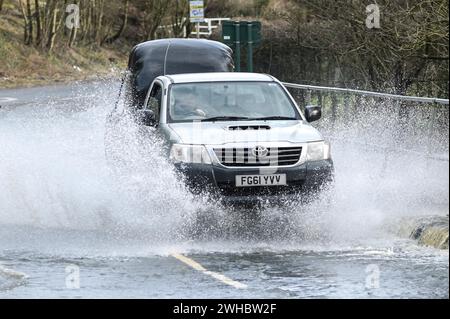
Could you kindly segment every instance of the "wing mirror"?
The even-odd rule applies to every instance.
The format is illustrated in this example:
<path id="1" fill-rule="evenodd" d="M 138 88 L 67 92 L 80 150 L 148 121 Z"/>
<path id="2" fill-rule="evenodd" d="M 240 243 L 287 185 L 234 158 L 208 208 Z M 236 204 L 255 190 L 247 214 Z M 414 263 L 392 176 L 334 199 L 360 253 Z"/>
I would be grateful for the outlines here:
<path id="1" fill-rule="evenodd" d="M 139 110 L 137 113 L 138 122 L 142 125 L 147 126 L 152 126 L 156 125 L 156 118 L 155 114 L 152 110 L 148 109 L 142 109 L 144 110 Z"/>
<path id="2" fill-rule="evenodd" d="M 305 108 L 305 115 L 307 122 L 312 122 L 316 121 L 320 119 L 322 115 L 322 111 L 320 106 L 311 105 L 307 105 Z"/>

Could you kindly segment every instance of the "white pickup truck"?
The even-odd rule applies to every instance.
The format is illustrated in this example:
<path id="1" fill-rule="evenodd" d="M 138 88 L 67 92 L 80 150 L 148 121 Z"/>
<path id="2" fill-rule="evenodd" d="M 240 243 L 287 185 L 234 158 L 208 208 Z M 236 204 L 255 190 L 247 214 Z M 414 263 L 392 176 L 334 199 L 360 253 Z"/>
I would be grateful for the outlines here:
<path id="1" fill-rule="evenodd" d="M 262 200 L 278 202 L 284 198 L 296 196 L 304 197 L 318 192 L 333 180 L 333 164 L 330 152 L 330 146 L 310 123 L 321 118 L 321 108 L 316 106 L 306 106 L 303 112 L 282 83 L 270 75 L 251 73 L 221 72 L 205 72 L 207 73 L 166 74 L 156 77 L 150 86 L 142 104 L 120 109 L 116 108 L 110 116 L 110 122 L 131 112 L 140 125 L 153 126 L 167 144 L 168 156 L 194 193 L 203 193 L 231 204 L 254 204 Z"/>

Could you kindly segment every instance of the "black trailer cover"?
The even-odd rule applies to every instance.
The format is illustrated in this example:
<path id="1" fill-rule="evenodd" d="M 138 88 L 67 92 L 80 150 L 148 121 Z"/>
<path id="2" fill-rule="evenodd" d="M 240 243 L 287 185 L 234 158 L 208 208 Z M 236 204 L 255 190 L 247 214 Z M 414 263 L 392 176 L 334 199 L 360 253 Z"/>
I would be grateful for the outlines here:
<path id="1" fill-rule="evenodd" d="M 219 42 L 215 41 L 200 39 L 161 39 L 142 43 L 134 47 L 130 55 L 128 67 L 130 74 L 128 82 L 128 87 L 132 104 L 138 107 L 142 105 L 144 101 L 149 88 L 156 77 L 163 75 L 168 75 L 192 73 L 217 72 L 229 72 L 233 71 L 234 67 L 231 48 Z"/>

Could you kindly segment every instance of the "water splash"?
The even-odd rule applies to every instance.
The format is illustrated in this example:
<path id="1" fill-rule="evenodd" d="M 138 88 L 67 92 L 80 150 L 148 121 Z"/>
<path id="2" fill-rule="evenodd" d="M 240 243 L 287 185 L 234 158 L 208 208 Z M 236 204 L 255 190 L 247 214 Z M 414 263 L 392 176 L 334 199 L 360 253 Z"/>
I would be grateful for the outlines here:
<path id="1" fill-rule="evenodd" d="M 127 121 L 118 132 L 122 138 L 116 144 L 122 154 L 122 169 L 113 170 L 105 158 L 104 138 L 106 117 L 115 103 L 116 83 L 104 85 L 77 86 L 68 93 L 74 100 L 57 100 L 0 111 L 0 226 L 19 225 L 38 228 L 103 233 L 107 241 L 113 238 L 122 241 L 127 238 L 142 240 L 146 245 L 183 244 L 193 239 L 205 242 L 243 242 L 247 245 L 258 246 L 265 242 L 279 242 L 280 246 L 339 241 L 345 242 L 377 237 L 386 219 L 392 216 L 434 212 L 429 211 L 430 207 L 448 207 L 448 167 L 445 162 L 419 160 L 409 153 L 388 153 L 381 149 L 367 149 L 367 144 L 396 146 L 397 127 L 387 112 L 368 112 L 346 125 L 332 125 L 325 120 L 322 125 L 326 136 L 333 136 L 333 152 L 336 170 L 336 184 L 334 189 L 323 193 L 312 203 L 304 205 L 296 201 L 288 202 L 282 207 L 263 207 L 256 220 L 239 212 L 231 212 L 216 204 L 207 203 L 207 199 L 191 196 L 165 159 L 160 141 L 151 134 Z M 417 134 L 403 136 L 406 145 L 417 145 Z"/>
<path id="2" fill-rule="evenodd" d="M 2 115 L 0 129 L 0 224 L 32 225 L 38 227 L 44 227 L 82 229 L 108 229 L 115 232 L 128 225 L 145 225 L 146 231 L 172 231 L 168 225 L 179 225 L 190 212 L 195 210 L 196 206 L 160 153 L 158 146 L 149 145 L 157 141 L 147 140 L 148 145 L 138 148 L 136 142 L 122 145 L 124 152 L 127 156 L 127 166 L 120 176 L 111 170 L 105 159 L 104 142 L 105 118 L 115 100 L 109 94 L 114 88 L 102 87 L 102 91 L 94 98 L 82 100 L 83 107 L 79 108 L 72 102 L 50 101 L 44 104 L 37 104 L 30 107 L 19 107 Z M 83 87 L 69 93 L 76 97 L 85 95 Z M 130 125 L 128 135 L 132 137 L 136 128 Z"/>

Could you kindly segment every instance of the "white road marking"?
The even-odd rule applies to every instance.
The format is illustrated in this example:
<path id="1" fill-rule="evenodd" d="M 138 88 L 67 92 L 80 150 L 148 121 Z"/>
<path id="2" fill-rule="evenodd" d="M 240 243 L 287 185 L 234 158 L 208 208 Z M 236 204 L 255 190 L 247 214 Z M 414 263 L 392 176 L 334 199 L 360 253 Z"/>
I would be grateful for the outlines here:
<path id="1" fill-rule="evenodd" d="M 238 289 L 244 289 L 248 288 L 248 286 L 242 283 L 233 280 L 229 278 L 222 274 L 210 271 L 205 268 L 200 264 L 192 259 L 178 253 L 172 253 L 170 255 L 180 261 L 194 269 L 204 274 L 212 277 L 218 280 L 223 283 Z"/>
<path id="2" fill-rule="evenodd" d="M 17 98 L 7 97 L 0 97 L 0 102 L 11 102 L 19 100 Z"/>
<path id="3" fill-rule="evenodd" d="M 12 278 L 19 280 L 28 278 L 27 274 L 10 269 L 6 268 L 1 265 L 0 266 L 0 275 L 5 275 Z"/>
<path id="4" fill-rule="evenodd" d="M 75 96 L 58 98 L 56 98 L 50 100 L 59 101 L 69 101 L 79 99 L 83 99 L 94 98 L 97 96 L 95 95 L 83 95 L 79 96 Z M 18 100 L 18 98 L 8 97 L 0 97 L 0 102 L 8 103 L 9 102 L 13 102 Z"/>

